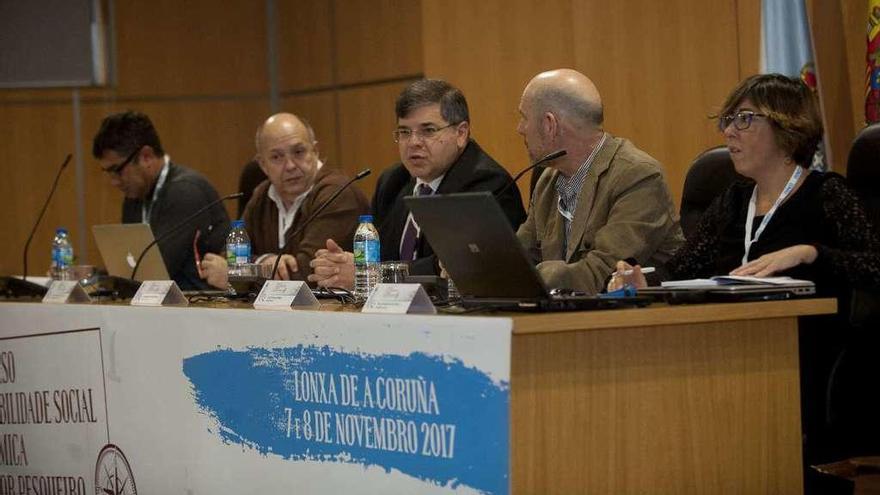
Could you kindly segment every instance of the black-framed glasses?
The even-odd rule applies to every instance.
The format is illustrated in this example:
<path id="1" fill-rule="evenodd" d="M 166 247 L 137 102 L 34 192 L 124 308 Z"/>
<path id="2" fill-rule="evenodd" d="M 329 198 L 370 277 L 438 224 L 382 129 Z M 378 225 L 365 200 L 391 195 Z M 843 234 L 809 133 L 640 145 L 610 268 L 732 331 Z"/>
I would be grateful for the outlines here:
<path id="1" fill-rule="evenodd" d="M 438 133 L 444 129 L 457 125 L 457 123 L 453 123 L 442 127 L 428 126 L 416 129 L 402 128 L 398 128 L 392 132 L 395 143 L 407 142 L 413 138 L 413 136 L 420 138 L 423 140 L 429 140 L 435 137 Z"/>
<path id="2" fill-rule="evenodd" d="M 754 118 L 759 117 L 767 118 L 768 115 L 748 110 L 744 110 L 736 113 L 720 116 L 718 120 L 719 131 L 723 131 L 732 124 L 733 124 L 736 129 L 741 131 L 749 128 Z"/>
<path id="3" fill-rule="evenodd" d="M 117 164 L 111 165 L 107 167 L 101 170 L 107 174 L 120 176 L 125 167 L 133 161 L 135 157 L 140 153 L 141 147 L 139 146 L 123 161 Z"/>

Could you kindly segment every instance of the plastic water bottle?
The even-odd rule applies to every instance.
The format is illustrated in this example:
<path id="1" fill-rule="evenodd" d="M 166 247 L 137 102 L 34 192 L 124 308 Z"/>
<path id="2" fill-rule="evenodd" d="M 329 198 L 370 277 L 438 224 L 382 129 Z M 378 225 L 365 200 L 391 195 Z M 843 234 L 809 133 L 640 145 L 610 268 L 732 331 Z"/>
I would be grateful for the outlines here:
<path id="1" fill-rule="evenodd" d="M 372 215 L 360 215 L 359 220 L 359 226 L 356 231 L 354 239 L 355 289 L 354 296 L 359 301 L 365 301 L 368 297 L 380 279 L 380 242 L 379 235 L 373 224 Z"/>
<path id="2" fill-rule="evenodd" d="M 70 270 L 73 263 L 73 249 L 69 238 L 67 229 L 59 226 L 56 231 L 52 244 L 52 256 L 51 275 L 54 280 L 69 280 L 71 276 Z"/>
<path id="3" fill-rule="evenodd" d="M 240 265 L 245 264 L 250 262 L 251 245 L 249 237 L 245 229 L 245 224 L 243 220 L 232 220 L 232 229 L 229 233 L 226 240 L 226 252 L 228 267 L 228 273 L 231 275 L 240 275 Z"/>

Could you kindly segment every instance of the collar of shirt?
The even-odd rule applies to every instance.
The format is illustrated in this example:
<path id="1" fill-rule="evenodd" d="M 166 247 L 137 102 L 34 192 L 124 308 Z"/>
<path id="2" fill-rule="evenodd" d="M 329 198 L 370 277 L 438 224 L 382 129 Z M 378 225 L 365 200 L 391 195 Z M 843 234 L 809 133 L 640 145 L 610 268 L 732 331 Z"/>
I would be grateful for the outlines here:
<path id="1" fill-rule="evenodd" d="M 429 182 L 427 182 L 417 177 L 413 190 L 413 195 L 418 195 L 418 187 L 422 184 L 426 184 L 432 189 L 433 193 L 436 193 L 439 186 L 445 176 L 445 173 L 439 177 Z"/>
<path id="2" fill-rule="evenodd" d="M 279 250 L 283 247 L 286 241 L 286 234 L 288 229 L 291 225 L 297 212 L 309 193 L 313 190 L 314 185 L 300 195 L 294 200 L 289 209 L 285 208 L 284 203 L 274 187 L 274 185 L 270 185 L 268 192 L 268 196 L 276 206 L 278 210 L 278 246 Z M 318 171 L 324 165 L 319 159 L 317 166 Z"/>
<path id="3" fill-rule="evenodd" d="M 593 161 L 606 140 L 608 134 L 604 133 L 590 154 L 572 177 L 568 178 L 561 174 L 558 175 L 555 185 L 560 202 L 560 207 L 573 218 L 577 205 L 578 198 L 584 182 Z"/>

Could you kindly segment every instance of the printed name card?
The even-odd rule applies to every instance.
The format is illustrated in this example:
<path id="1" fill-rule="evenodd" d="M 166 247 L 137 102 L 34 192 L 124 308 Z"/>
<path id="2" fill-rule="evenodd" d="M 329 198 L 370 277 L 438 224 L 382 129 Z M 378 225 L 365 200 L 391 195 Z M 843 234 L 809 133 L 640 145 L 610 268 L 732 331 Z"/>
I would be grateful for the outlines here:
<path id="1" fill-rule="evenodd" d="M 290 310 L 298 308 L 307 309 L 315 309 L 321 306 L 320 304 L 306 283 L 302 281 L 272 280 L 267 280 L 264 284 L 253 305 L 254 309 L 273 310 Z"/>
<path id="2" fill-rule="evenodd" d="M 436 309 L 421 284 L 385 283 L 380 283 L 376 287 L 362 308 L 362 313 L 407 314 L 436 314 Z"/>
<path id="3" fill-rule="evenodd" d="M 174 281 L 170 280 L 149 280 L 142 282 L 138 290 L 131 301 L 130 305 L 137 306 L 188 306 L 188 301 Z"/>
<path id="4" fill-rule="evenodd" d="M 74 280 L 67 281 L 61 280 L 54 280 L 50 286 L 46 294 L 42 300 L 43 303 L 57 304 L 76 303 L 91 303 L 91 299 L 79 283 Z"/>

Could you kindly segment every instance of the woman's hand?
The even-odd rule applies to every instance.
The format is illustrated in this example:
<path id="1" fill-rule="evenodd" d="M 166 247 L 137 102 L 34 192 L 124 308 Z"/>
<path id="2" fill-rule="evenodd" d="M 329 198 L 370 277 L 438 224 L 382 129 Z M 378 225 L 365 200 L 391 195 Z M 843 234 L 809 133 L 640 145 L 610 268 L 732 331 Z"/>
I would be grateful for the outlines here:
<path id="1" fill-rule="evenodd" d="M 814 262 L 818 254 L 815 247 L 808 245 L 796 245 L 766 254 L 737 268 L 729 273 L 731 275 L 744 276 L 767 277 L 801 264 L 810 264 Z"/>

